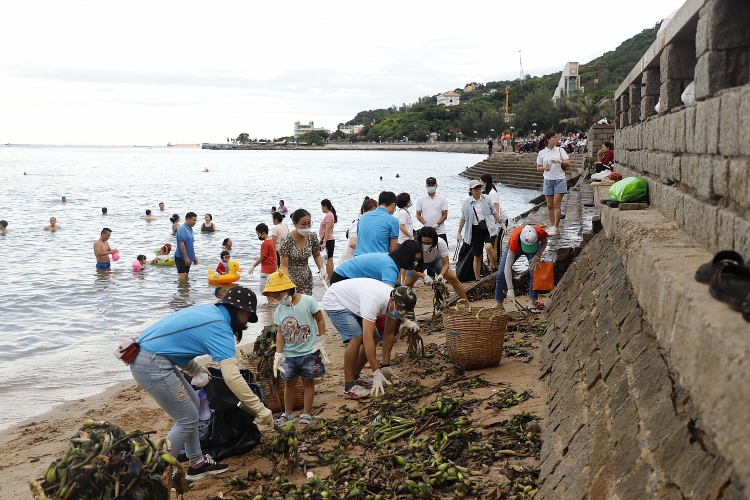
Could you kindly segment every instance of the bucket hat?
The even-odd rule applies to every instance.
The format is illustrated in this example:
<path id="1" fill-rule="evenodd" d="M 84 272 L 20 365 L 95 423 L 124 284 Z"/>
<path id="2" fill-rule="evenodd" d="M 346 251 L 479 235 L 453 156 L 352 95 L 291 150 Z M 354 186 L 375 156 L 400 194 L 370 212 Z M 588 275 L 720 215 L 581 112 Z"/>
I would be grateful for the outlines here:
<path id="1" fill-rule="evenodd" d="M 290 279 L 280 268 L 278 271 L 271 274 L 267 277 L 267 283 L 261 294 L 265 296 L 270 293 L 289 290 L 297 287 Z"/>
<path id="2" fill-rule="evenodd" d="M 520 237 L 520 243 L 522 250 L 526 253 L 535 253 L 538 248 L 538 234 L 534 228 L 530 225 L 526 225 L 521 232 Z"/>
<path id="3" fill-rule="evenodd" d="M 417 300 L 416 294 L 412 288 L 404 286 L 398 286 L 390 293 L 394 300 L 397 311 L 402 318 L 406 319 L 415 320 L 415 315 L 414 310 Z"/>
<path id="4" fill-rule="evenodd" d="M 253 291 L 245 287 L 239 286 L 235 286 L 228 290 L 224 298 L 218 303 L 231 306 L 245 311 L 250 313 L 249 323 L 255 323 L 259 320 L 256 313 L 257 305 L 257 298 Z"/>
<path id="5" fill-rule="evenodd" d="M 469 183 L 469 189 L 472 189 L 476 187 L 480 187 L 483 186 L 480 180 L 471 180 Z"/>

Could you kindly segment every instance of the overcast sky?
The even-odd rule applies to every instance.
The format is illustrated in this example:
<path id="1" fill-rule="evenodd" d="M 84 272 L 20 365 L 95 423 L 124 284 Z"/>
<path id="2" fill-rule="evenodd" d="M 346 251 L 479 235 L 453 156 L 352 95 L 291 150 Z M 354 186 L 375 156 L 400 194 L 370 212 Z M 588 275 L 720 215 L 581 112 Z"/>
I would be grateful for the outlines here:
<path id="1" fill-rule="evenodd" d="M 462 2 L 406 0 L 365 2 L 257 1 L 134 1 L 47 1 L 5 0 L 0 20 L 0 143 L 142 145 L 162 145 L 168 142 L 218 142 L 246 131 L 252 137 L 278 137 L 291 134 L 295 120 L 333 129 L 362 110 L 398 105 L 474 82 L 517 78 L 520 49 L 526 74 L 541 75 L 561 70 L 566 61 L 589 62 L 682 6 L 683 0 L 599 0 L 512 2 L 495 0 Z"/>

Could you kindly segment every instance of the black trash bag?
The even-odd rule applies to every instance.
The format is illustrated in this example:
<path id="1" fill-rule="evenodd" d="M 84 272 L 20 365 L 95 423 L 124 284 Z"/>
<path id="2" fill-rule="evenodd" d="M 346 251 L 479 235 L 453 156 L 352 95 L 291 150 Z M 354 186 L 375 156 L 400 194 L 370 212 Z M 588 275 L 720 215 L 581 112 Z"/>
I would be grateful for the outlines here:
<path id="1" fill-rule="evenodd" d="M 456 274 L 460 282 L 474 282 L 476 279 L 473 268 L 473 257 L 470 244 L 463 243 L 459 253 L 458 259 L 456 263 Z M 485 274 L 489 272 L 489 270 L 482 260 L 480 273 Z"/>
<path id="2" fill-rule="evenodd" d="M 261 433 L 254 421 L 254 416 L 237 407 L 239 400 L 226 385 L 219 369 L 213 368 L 208 368 L 211 375 L 211 380 L 204 388 L 209 404 L 213 410 L 208 431 L 205 436 L 201 436 L 200 446 L 203 452 L 208 454 L 218 461 L 232 456 L 244 454 L 252 450 L 261 441 Z M 253 376 L 251 372 L 243 369 L 240 373 L 254 393 L 260 398 L 260 390 L 253 381 Z M 184 447 L 177 458 L 181 461 L 187 461 Z"/>

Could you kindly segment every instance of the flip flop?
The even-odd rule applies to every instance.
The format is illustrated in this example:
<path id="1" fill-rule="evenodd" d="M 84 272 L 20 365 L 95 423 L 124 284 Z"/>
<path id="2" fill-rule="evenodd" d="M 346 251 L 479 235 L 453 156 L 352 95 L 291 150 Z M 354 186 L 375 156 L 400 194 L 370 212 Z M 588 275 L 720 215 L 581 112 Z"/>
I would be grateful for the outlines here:
<path id="1" fill-rule="evenodd" d="M 745 267 L 729 263 L 731 264 L 721 264 L 720 267 L 711 279 L 709 291 L 712 297 L 728 304 L 731 309 L 742 311 L 742 305 L 750 294 L 750 270 Z"/>
<path id="2" fill-rule="evenodd" d="M 594 202 L 588 202 L 583 205 L 585 207 L 593 207 L 595 206 Z"/>
<path id="3" fill-rule="evenodd" d="M 710 283 L 713 276 L 720 268 L 722 263 L 732 263 L 745 268 L 745 263 L 741 255 L 734 251 L 724 250 L 717 253 L 711 261 L 700 266 L 695 274 L 695 280 L 701 283 L 708 284 Z"/>
<path id="4" fill-rule="evenodd" d="M 750 322 L 750 293 L 746 298 L 745 302 L 742 305 L 742 313 L 743 319 L 744 319 L 749 322 Z"/>

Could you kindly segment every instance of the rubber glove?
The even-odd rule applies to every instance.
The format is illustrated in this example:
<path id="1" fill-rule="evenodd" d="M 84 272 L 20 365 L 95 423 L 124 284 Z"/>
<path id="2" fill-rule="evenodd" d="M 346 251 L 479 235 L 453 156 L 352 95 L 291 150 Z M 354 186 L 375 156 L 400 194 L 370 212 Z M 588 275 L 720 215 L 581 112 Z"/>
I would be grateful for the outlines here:
<path id="1" fill-rule="evenodd" d="M 423 280 L 426 285 L 430 285 L 432 284 L 434 280 L 428 275 L 430 274 L 425 273 Z"/>
<path id="2" fill-rule="evenodd" d="M 529 267 L 530 271 L 534 271 L 539 265 L 540 261 L 540 259 L 539 255 L 535 255 L 531 261 L 529 265 Z"/>
<path id="3" fill-rule="evenodd" d="M 326 271 L 324 267 L 320 267 L 318 271 L 319 273 L 319 277 L 321 281 L 327 282 L 327 275 Z"/>
<path id="4" fill-rule="evenodd" d="M 408 320 L 404 320 L 402 329 L 407 333 L 414 332 L 418 332 L 420 331 L 420 327 L 416 322 L 406 319 Z"/>
<path id="5" fill-rule="evenodd" d="M 273 369 L 272 367 L 274 377 L 278 377 L 279 372 L 285 373 L 285 369 L 281 366 L 285 360 L 283 353 L 276 352 L 274 355 Z"/>
<path id="6" fill-rule="evenodd" d="M 208 373 L 200 372 L 200 373 L 192 377 L 191 381 L 191 385 L 198 387 L 203 387 L 207 385 L 210 381 L 210 377 Z"/>
<path id="7" fill-rule="evenodd" d="M 318 341 L 317 347 L 320 352 L 320 356 L 324 364 L 327 364 L 331 361 L 327 353 L 325 337 L 319 336 Z"/>
<path id="8" fill-rule="evenodd" d="M 373 383 L 371 390 L 370 396 L 378 396 L 380 392 L 380 394 L 384 394 L 385 390 L 384 388 L 384 384 L 389 385 L 393 385 L 383 374 L 380 369 L 372 373 Z"/>
<path id="9" fill-rule="evenodd" d="M 442 276 L 444 275 L 439 274 L 435 277 L 434 282 L 437 283 L 441 283 L 447 280 Z"/>
<path id="10" fill-rule="evenodd" d="M 180 366 L 178 367 L 191 377 L 191 385 L 198 387 L 204 387 L 210 380 L 210 373 L 207 368 L 198 363 L 193 359 L 186 365 Z"/>
<path id="11" fill-rule="evenodd" d="M 263 409 L 256 414 L 255 423 L 268 426 L 272 429 L 274 428 L 273 420 L 273 416 L 271 410 L 267 408 Z"/>
<path id="12" fill-rule="evenodd" d="M 562 163 L 562 159 L 561 161 L 559 158 L 553 158 L 549 160 L 551 163 L 560 164 Z"/>
<path id="13" fill-rule="evenodd" d="M 515 300 L 515 293 L 513 288 L 509 288 L 506 292 L 506 297 L 507 299 L 512 301 Z"/>
<path id="14" fill-rule="evenodd" d="M 461 231 L 458 231 L 457 236 L 457 245 L 459 245 L 460 246 L 463 241 L 461 233 Z"/>
<path id="15" fill-rule="evenodd" d="M 391 380 L 396 379 L 400 378 L 398 377 L 390 366 L 385 367 L 381 368 L 381 372 L 385 377 L 388 381 L 393 381 Z"/>
<path id="16" fill-rule="evenodd" d="M 253 275 L 255 268 L 255 266 L 254 266 L 250 268 L 248 272 L 249 275 Z"/>

